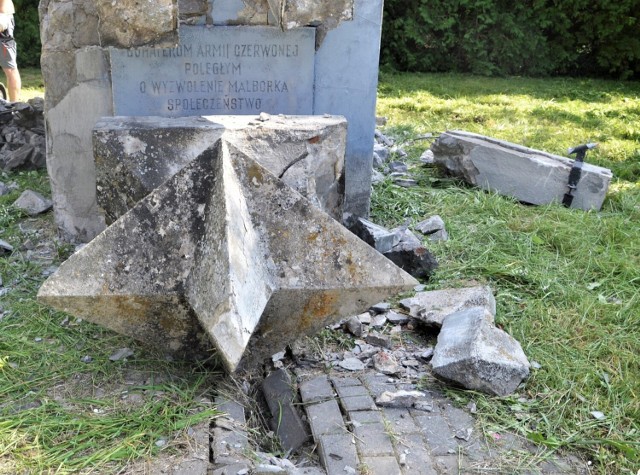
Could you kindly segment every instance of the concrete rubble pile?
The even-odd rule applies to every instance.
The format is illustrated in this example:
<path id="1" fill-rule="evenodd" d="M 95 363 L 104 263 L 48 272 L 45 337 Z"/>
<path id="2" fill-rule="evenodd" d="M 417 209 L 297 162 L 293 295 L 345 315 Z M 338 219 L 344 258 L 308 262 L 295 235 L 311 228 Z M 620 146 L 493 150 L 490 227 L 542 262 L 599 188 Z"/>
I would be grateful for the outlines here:
<path id="1" fill-rule="evenodd" d="M 399 301 L 399 308 L 383 301 L 330 327 L 335 331 L 344 331 L 351 344 L 345 347 L 328 345 L 320 349 L 306 340 L 298 340 L 285 352 L 274 354 L 265 367 L 270 373 L 261 386 L 273 424 L 271 428 L 291 457 L 266 460 L 258 454 L 258 461 L 246 454 L 253 449 L 235 423 L 224 421 L 219 428 L 214 429 L 213 456 L 214 469 L 252 473 L 317 474 L 370 473 L 362 471 L 365 466 L 375 474 L 448 474 L 451 467 L 494 466 L 495 449 L 488 446 L 475 427 L 472 404 L 466 409 L 454 408 L 439 390 L 425 383 L 433 374 L 454 384 L 496 395 L 512 394 L 528 374 L 529 364 L 518 343 L 494 325 L 495 300 L 489 287 L 483 286 L 426 291 L 417 286 L 415 296 Z M 311 440 L 315 444 L 323 471 L 307 458 L 305 448 Z M 439 333 L 435 347 L 419 336 L 423 329 L 436 329 Z M 238 414 L 246 430 L 246 423 L 239 404 L 223 400 L 230 414 Z M 452 349 L 462 355 L 458 360 L 452 359 Z"/>
<path id="2" fill-rule="evenodd" d="M 0 146 L 0 170 L 4 171 L 21 170 L 33 170 L 45 167 L 46 152 L 44 118 L 43 114 L 44 102 L 43 98 L 34 98 L 25 103 L 21 102 L 11 103 L 0 99 L 0 138 L 2 142 Z"/>

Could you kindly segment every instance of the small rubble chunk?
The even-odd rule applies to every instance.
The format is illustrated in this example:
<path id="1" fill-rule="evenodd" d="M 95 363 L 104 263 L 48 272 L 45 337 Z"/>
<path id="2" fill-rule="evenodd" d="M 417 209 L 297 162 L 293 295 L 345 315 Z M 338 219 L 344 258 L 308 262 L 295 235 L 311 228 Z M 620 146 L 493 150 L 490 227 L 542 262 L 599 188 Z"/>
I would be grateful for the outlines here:
<path id="1" fill-rule="evenodd" d="M 351 215 L 345 219 L 346 226 L 350 231 L 379 252 L 384 253 L 390 250 L 399 243 L 400 237 L 395 233 L 366 219 L 360 217 L 356 217 Z"/>
<path id="2" fill-rule="evenodd" d="M 439 215 L 434 215 L 419 223 L 415 227 L 415 229 L 428 237 L 432 241 L 444 241 L 448 240 L 448 234 L 445 228 L 445 223 Z"/>
<path id="3" fill-rule="evenodd" d="M 120 348 L 109 357 L 110 362 L 111 361 L 119 361 L 125 359 L 134 355 L 134 351 L 129 348 Z"/>
<path id="4" fill-rule="evenodd" d="M 393 375 L 399 373 L 401 370 L 401 368 L 394 357 L 389 353 L 385 351 L 380 351 L 373 356 L 374 368 L 379 372 L 388 375 Z"/>
<path id="5" fill-rule="evenodd" d="M 444 320 L 431 363 L 433 371 L 439 377 L 459 384 L 466 388 L 477 390 L 490 394 L 502 396 L 512 393 L 529 374 L 529 363 L 519 343 L 512 337 L 493 325 L 493 316 L 483 307 L 473 307 L 447 316 Z"/>
<path id="6" fill-rule="evenodd" d="M 14 248 L 9 243 L 1 239 L 0 240 L 0 255 L 13 253 Z"/>
<path id="7" fill-rule="evenodd" d="M 353 317 L 348 318 L 345 324 L 347 330 L 353 335 L 360 338 L 363 334 L 363 324 L 360 319 L 356 316 L 351 316 Z"/>
<path id="8" fill-rule="evenodd" d="M 357 358 L 346 358 L 338 363 L 338 366 L 349 371 L 362 371 L 365 367 L 364 363 Z"/>
<path id="9" fill-rule="evenodd" d="M 433 272 L 438 267 L 438 263 L 434 256 L 423 246 L 421 241 L 412 232 L 405 228 L 392 230 L 400 234 L 400 241 L 389 251 L 382 254 L 408 273 L 417 278 L 429 278 Z"/>
<path id="10" fill-rule="evenodd" d="M 417 293 L 414 297 L 401 300 L 399 303 L 401 307 L 409 311 L 411 316 L 435 328 L 440 328 L 445 317 L 450 314 L 454 313 L 467 308 L 476 307 L 484 307 L 491 315 L 495 315 L 496 309 L 495 299 L 489 286 L 477 286 L 473 287 L 444 289 L 433 291 L 429 291 Z"/>
<path id="11" fill-rule="evenodd" d="M 424 398 L 426 397 L 425 393 L 418 391 L 399 390 L 395 392 L 385 391 L 375 400 L 376 404 L 383 407 L 404 408 L 411 408 L 420 398 Z"/>
<path id="12" fill-rule="evenodd" d="M 366 342 L 371 345 L 389 349 L 393 346 L 390 338 L 386 335 L 384 335 L 374 331 L 367 335 L 365 339 Z"/>
<path id="13" fill-rule="evenodd" d="M 53 205 L 52 201 L 46 198 L 40 193 L 30 190 L 25 190 L 13 204 L 13 206 L 24 211 L 31 216 L 35 216 L 43 213 L 51 209 Z"/>

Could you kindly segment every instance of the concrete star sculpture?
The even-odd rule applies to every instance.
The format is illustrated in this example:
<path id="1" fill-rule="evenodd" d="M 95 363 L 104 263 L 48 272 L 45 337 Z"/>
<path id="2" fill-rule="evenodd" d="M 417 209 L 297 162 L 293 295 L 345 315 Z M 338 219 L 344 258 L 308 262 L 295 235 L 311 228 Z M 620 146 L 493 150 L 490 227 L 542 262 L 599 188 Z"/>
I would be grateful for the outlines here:
<path id="1" fill-rule="evenodd" d="M 221 139 L 128 211 L 96 238 L 61 265 L 58 271 L 43 284 L 38 294 L 41 302 L 185 357 L 195 357 L 215 351 L 230 372 L 281 350 L 288 343 L 306 334 L 311 334 L 344 317 L 362 312 L 375 303 L 416 285 L 417 281 L 358 238 L 243 152 Z"/>

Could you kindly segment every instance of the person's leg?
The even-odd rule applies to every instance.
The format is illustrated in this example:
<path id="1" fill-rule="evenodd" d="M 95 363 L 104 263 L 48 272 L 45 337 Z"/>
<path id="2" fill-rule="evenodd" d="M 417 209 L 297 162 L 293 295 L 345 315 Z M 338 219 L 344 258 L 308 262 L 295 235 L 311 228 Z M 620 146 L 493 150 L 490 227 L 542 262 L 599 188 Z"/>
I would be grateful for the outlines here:
<path id="1" fill-rule="evenodd" d="M 13 102 L 17 102 L 20 98 L 21 84 L 21 79 L 19 71 L 17 68 L 6 68 L 4 70 L 7 80 L 7 86 L 9 97 L 9 101 Z"/>

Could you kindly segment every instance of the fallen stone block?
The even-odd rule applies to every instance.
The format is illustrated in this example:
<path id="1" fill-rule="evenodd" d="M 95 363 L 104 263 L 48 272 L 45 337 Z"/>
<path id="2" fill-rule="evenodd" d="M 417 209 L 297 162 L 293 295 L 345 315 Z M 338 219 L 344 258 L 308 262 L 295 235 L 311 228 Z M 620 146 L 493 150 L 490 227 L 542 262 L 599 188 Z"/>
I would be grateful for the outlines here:
<path id="1" fill-rule="evenodd" d="M 493 316 L 484 308 L 474 307 L 447 316 L 444 321 L 437 342 L 431 362 L 433 371 L 439 377 L 459 384 L 468 389 L 478 390 L 490 394 L 502 396 L 512 393 L 529 374 L 530 365 L 519 343 L 512 337 L 493 325 Z"/>
<path id="2" fill-rule="evenodd" d="M 255 116 L 222 116 L 171 118 L 149 117 L 122 117 L 104 118 L 96 124 L 93 133 L 93 143 L 96 168 L 97 198 L 108 224 L 113 222 L 156 188 L 160 186 L 222 137 L 244 153 L 337 220 L 342 220 L 342 207 L 344 199 L 343 174 L 347 127 L 346 120 L 338 116 L 278 116 L 265 114 L 262 120 Z"/>
<path id="3" fill-rule="evenodd" d="M 522 202 L 539 205 L 551 203 L 562 203 L 564 195 L 568 190 L 569 174 L 573 164 L 573 160 L 489 137 L 461 131 L 446 131 L 431 146 L 435 159 L 435 163 L 449 173 L 458 177 L 473 185 L 505 195 L 513 197 Z M 612 176 L 611 170 L 584 163 L 580 180 L 577 185 L 571 207 L 585 210 L 600 209 L 605 198 Z"/>
<path id="4" fill-rule="evenodd" d="M 399 242 L 390 250 L 382 254 L 398 266 L 416 278 L 423 278 L 428 279 L 438 266 L 438 262 L 431 252 L 423 246 L 421 242 L 410 230 L 400 228 L 391 230 L 400 236 Z"/>
<path id="5" fill-rule="evenodd" d="M 13 204 L 14 207 L 19 209 L 31 216 L 35 216 L 51 209 L 53 205 L 52 201 L 37 192 L 30 190 L 25 190 Z"/>
<path id="6" fill-rule="evenodd" d="M 349 230 L 365 242 L 374 248 L 379 252 L 383 254 L 392 250 L 401 240 L 401 236 L 397 233 L 387 229 L 363 218 L 350 215 L 345 220 L 345 224 Z"/>
<path id="7" fill-rule="evenodd" d="M 271 427 L 280 440 L 283 448 L 287 451 L 292 451 L 298 449 L 301 445 L 305 443 L 309 436 L 306 431 L 303 423 L 294 406 L 294 402 L 296 398 L 293 389 L 293 384 L 289 373 L 283 369 L 279 369 L 271 374 L 263 381 L 262 386 L 263 392 L 273 418 L 271 421 Z"/>
<path id="8" fill-rule="evenodd" d="M 496 312 L 496 303 L 492 292 L 489 286 L 474 286 L 476 287 L 443 289 L 433 291 L 419 292 L 413 297 L 404 299 L 399 302 L 399 305 L 409 311 L 411 316 L 435 328 L 440 328 L 444 319 L 451 314 L 468 308 L 477 307 L 484 307 L 493 317 Z"/>
<path id="9" fill-rule="evenodd" d="M 211 355 L 213 348 L 228 371 L 234 371 L 240 366 L 257 362 L 275 353 L 302 336 L 311 334 L 347 316 L 361 313 L 374 303 L 415 286 L 416 280 L 398 268 L 246 154 L 221 139 L 143 199 L 96 238 L 67 260 L 43 285 L 37 295 L 41 302 L 185 357 Z"/>

